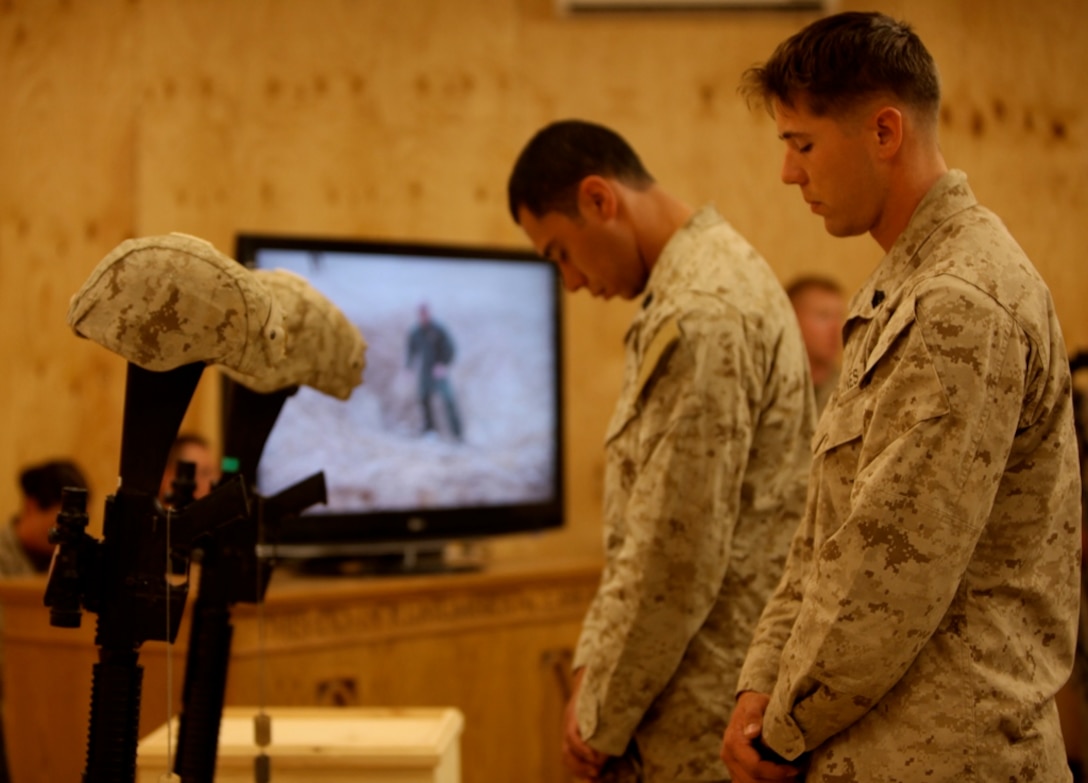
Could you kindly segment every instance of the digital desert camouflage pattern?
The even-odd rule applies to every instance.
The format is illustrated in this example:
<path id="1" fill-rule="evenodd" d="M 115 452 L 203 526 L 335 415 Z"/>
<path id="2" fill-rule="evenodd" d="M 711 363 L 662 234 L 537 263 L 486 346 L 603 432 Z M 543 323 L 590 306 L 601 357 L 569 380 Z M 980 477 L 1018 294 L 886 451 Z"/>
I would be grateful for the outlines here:
<path id="1" fill-rule="evenodd" d="M 1047 783 L 1071 779 L 1053 696 L 1070 673 L 1077 627 L 1080 510 L 1077 450 L 1072 421 L 1069 364 L 1049 290 L 996 215 L 978 205 L 962 172 L 950 172 L 937 183 L 918 207 L 907 229 L 850 304 L 842 378 L 817 428 L 806 518 L 793 543 L 783 583 L 763 614 L 739 687 L 772 694 L 763 722 L 766 745 L 791 760 L 808 750 L 806 783 Z"/>
<path id="2" fill-rule="evenodd" d="M 643 307 L 627 332 L 624 386 L 607 434 L 605 490 L 605 565 L 600 586 L 586 617 L 573 666 L 586 668 L 576 713 L 583 736 L 593 748 L 618 757 L 636 741 L 644 781 L 721 781 L 729 776 L 719 757 L 721 737 L 733 704 L 736 678 L 760 611 L 779 580 L 790 540 L 802 514 L 815 410 L 802 339 L 789 301 L 766 262 L 712 207 L 704 207 L 670 240 L 651 272 Z M 607 780 L 632 779 L 621 761 Z"/>
<path id="3" fill-rule="evenodd" d="M 352 324 L 340 309 L 302 277 L 288 270 L 276 269 L 253 272 L 277 300 L 283 313 L 286 336 L 285 357 L 274 366 L 259 376 L 247 376 L 224 367 L 223 372 L 232 379 L 259 393 L 268 393 L 292 386 L 305 385 L 342 400 L 348 399 L 353 389 L 361 383 L 365 364 L 366 343 L 358 328 Z"/>
<path id="4" fill-rule="evenodd" d="M 0 578 L 30 575 L 37 573 L 34 563 L 27 554 L 25 549 L 18 536 L 13 520 L 5 525 L 0 525 Z"/>
<path id="5" fill-rule="evenodd" d="M 6 525 L 0 524 L 0 578 L 29 576 L 38 573 L 37 569 L 27 553 L 18 537 L 14 522 L 10 521 Z M 3 634 L 0 634 L 0 666 L 2 666 L 4 654 L 3 641 Z M 0 608 L 0 627 L 3 627 L 3 614 Z M 0 683 L 0 698 L 2 698 L 2 683 Z"/>
<path id="6" fill-rule="evenodd" d="M 164 371 L 195 362 L 220 364 L 247 375 L 259 377 L 283 358 L 285 350 L 283 316 L 277 301 L 249 269 L 223 254 L 203 239 L 178 233 L 125 240 L 104 257 L 71 300 L 66 321 L 74 331 L 147 370 Z"/>

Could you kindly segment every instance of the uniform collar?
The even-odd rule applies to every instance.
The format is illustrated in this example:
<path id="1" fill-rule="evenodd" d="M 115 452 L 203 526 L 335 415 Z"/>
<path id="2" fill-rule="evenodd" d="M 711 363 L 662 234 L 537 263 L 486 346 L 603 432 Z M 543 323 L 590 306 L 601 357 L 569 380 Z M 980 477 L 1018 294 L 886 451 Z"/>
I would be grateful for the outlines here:
<path id="1" fill-rule="evenodd" d="M 724 222 L 724 219 L 712 204 L 707 204 L 695 211 L 685 224 L 675 231 L 666 243 L 660 255 L 651 270 L 642 302 L 643 309 L 648 308 L 660 291 L 667 291 L 680 273 L 686 258 L 690 257 L 690 248 L 702 232 Z"/>
<path id="2" fill-rule="evenodd" d="M 857 317 L 871 319 L 882 304 L 894 305 L 899 299 L 901 286 L 921 265 L 924 258 L 920 251 L 938 227 L 956 214 L 976 206 L 978 202 L 969 186 L 965 172 L 953 169 L 940 178 L 920 202 L 907 226 L 867 280 L 850 301 L 847 320 Z"/>

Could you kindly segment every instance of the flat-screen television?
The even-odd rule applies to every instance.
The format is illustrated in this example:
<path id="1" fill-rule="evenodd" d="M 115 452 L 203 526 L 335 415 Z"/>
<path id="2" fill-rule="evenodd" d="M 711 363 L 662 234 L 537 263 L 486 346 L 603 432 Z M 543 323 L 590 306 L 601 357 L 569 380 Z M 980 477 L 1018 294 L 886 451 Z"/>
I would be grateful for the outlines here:
<path id="1" fill-rule="evenodd" d="M 272 555 L 282 558 L 313 560 L 384 556 L 418 563 L 420 553 L 434 553 L 446 542 L 557 528 L 564 523 L 561 286 L 555 266 L 525 250 L 277 235 L 239 234 L 235 258 L 252 269 L 284 269 L 300 275 L 341 309 L 367 341 L 365 378 L 345 402 L 303 385 L 286 399 L 269 432 L 251 480 L 260 495 L 267 498 L 319 471 L 325 474 L 327 500 L 278 525 Z"/>

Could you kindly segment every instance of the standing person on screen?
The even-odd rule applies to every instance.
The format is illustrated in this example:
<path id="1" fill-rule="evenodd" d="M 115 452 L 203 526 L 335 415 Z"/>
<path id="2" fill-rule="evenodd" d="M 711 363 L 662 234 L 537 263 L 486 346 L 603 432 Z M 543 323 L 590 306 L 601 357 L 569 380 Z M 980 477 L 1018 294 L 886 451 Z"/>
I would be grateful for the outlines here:
<path id="1" fill-rule="evenodd" d="M 418 375 L 418 392 L 423 418 L 423 435 L 437 432 L 431 406 L 432 396 L 436 394 L 442 398 L 445 408 L 447 422 L 454 439 L 460 441 L 462 437 L 461 424 L 449 377 L 449 367 L 453 360 L 455 351 L 453 340 L 445 327 L 432 319 L 428 304 L 419 305 L 417 323 L 409 333 L 406 364 L 410 369 L 415 363 Z"/>
<path id="2" fill-rule="evenodd" d="M 610 129 L 582 121 L 563 121 L 540 130 L 520 154 L 509 181 L 509 209 L 538 252 L 558 266 L 568 292 L 585 288 L 596 297 L 643 298 L 627 336 L 623 388 L 606 436 L 605 564 L 599 589 L 585 619 L 573 666 L 573 691 L 566 714 L 563 756 L 568 769 L 583 777 L 603 781 L 724 781 L 728 774 L 717 753 L 740 664 L 762 606 L 778 581 L 789 541 L 803 508 L 814 408 L 801 337 L 789 301 L 767 263 L 710 205 L 694 211 L 658 185 L 626 142 Z"/>
<path id="3" fill-rule="evenodd" d="M 766 64 L 746 71 L 745 90 L 770 108 L 786 147 L 782 179 L 795 186 L 834 237 L 870 233 L 886 254 L 849 305 L 841 380 L 817 426 L 807 508 L 780 585 L 762 616 L 740 677 L 738 703 L 723 739 L 722 754 L 736 781 L 776 780 L 802 766 L 806 783 L 859 782 L 993 783 L 997 781 L 1064 781 L 1070 779 L 1054 696 L 1070 674 L 1077 626 L 1080 499 L 1068 360 L 1050 292 L 1001 221 L 977 202 L 962 171 L 948 170 L 938 143 L 939 82 L 932 56 L 909 26 L 877 13 L 844 13 L 818 20 L 780 45 Z M 789 761 L 790 766 L 758 760 L 761 746 Z"/>

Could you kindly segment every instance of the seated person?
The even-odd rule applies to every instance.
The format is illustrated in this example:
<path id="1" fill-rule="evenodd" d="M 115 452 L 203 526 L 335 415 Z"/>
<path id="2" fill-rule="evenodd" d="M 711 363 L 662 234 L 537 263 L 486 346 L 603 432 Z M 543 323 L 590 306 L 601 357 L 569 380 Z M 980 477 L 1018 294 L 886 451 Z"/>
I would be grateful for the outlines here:
<path id="1" fill-rule="evenodd" d="M 0 576 L 18 576 L 48 571 L 54 547 L 49 541 L 49 533 L 61 508 L 62 490 L 66 487 L 88 489 L 88 483 L 83 473 L 76 464 L 68 460 L 54 460 L 24 468 L 19 477 L 22 500 L 20 510 L 10 526 L 0 529 Z"/>
<path id="2" fill-rule="evenodd" d="M 213 486 L 220 479 L 220 472 L 208 440 L 198 433 L 182 433 L 177 436 L 170 450 L 159 493 L 159 500 L 165 505 L 171 505 L 170 498 L 173 492 L 173 482 L 176 476 L 178 463 L 184 461 L 195 465 L 195 485 L 193 500 L 199 499 L 209 494 Z"/>

